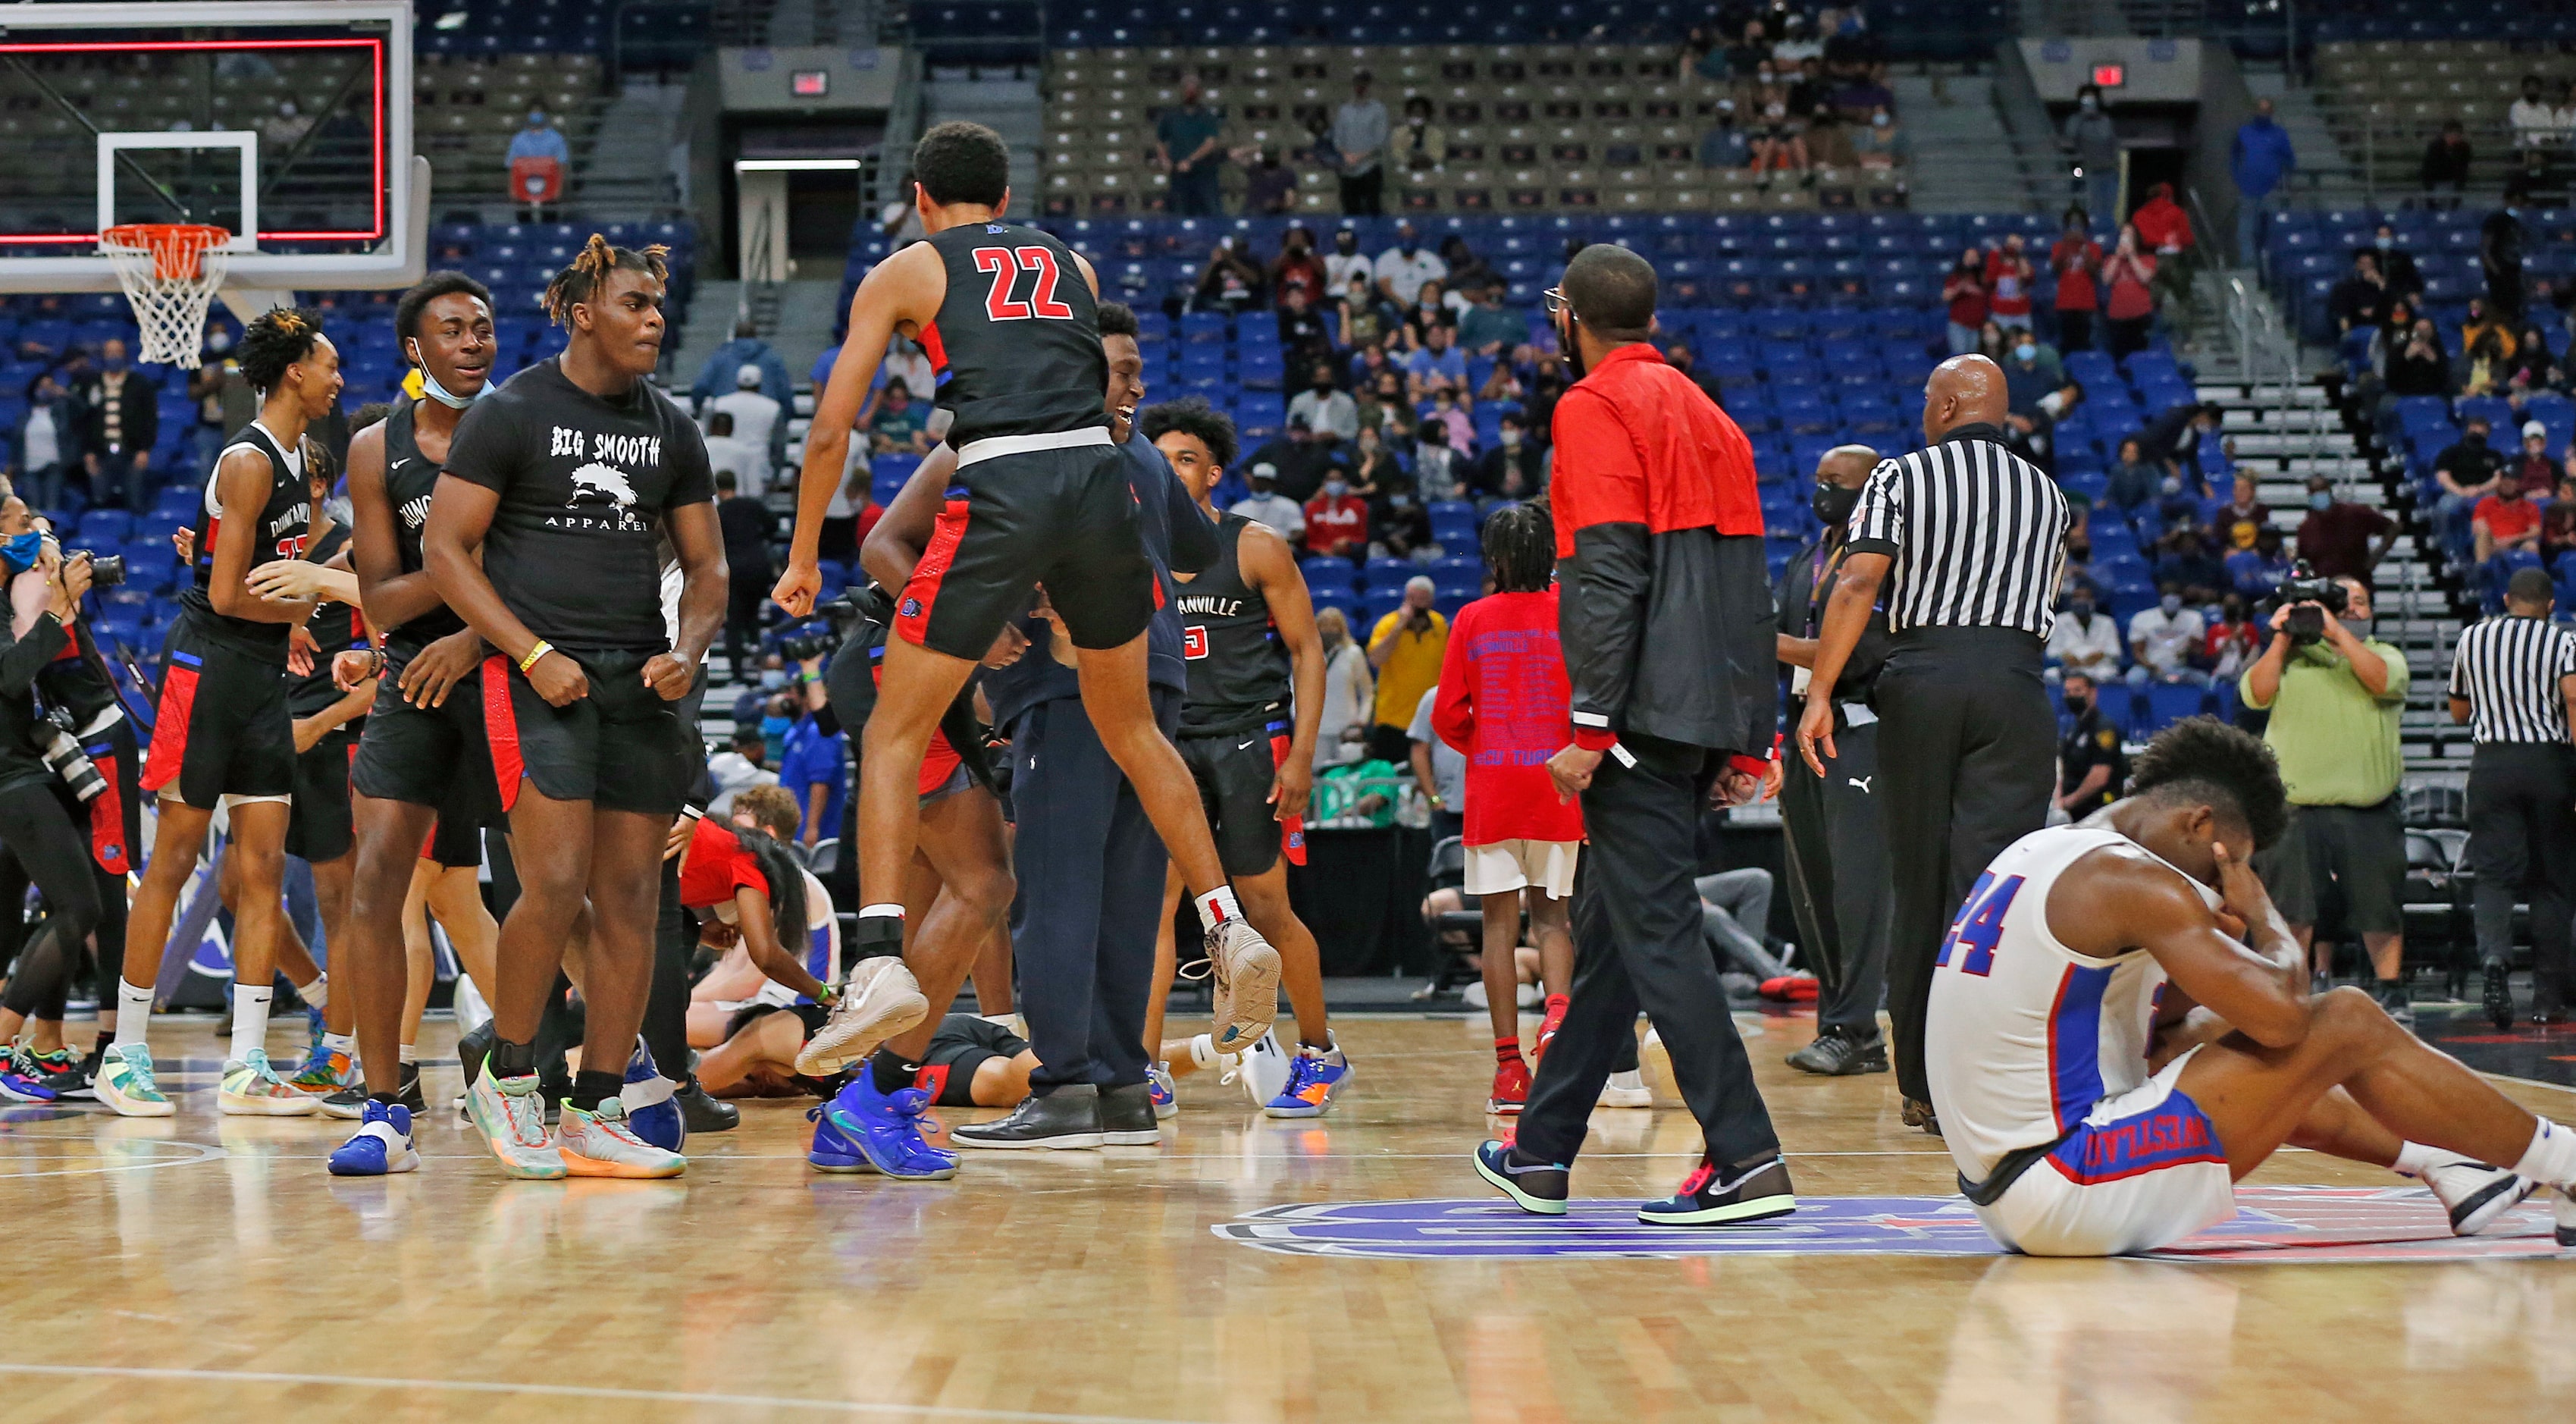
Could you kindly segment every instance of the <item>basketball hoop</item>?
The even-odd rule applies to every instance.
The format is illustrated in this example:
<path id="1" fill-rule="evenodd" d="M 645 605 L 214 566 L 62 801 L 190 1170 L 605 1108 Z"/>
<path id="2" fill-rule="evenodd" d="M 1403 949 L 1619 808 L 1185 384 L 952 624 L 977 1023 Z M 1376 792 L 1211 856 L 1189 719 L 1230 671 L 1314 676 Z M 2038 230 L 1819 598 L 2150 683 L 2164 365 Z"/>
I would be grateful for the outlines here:
<path id="1" fill-rule="evenodd" d="M 142 339 L 141 363 L 193 367 L 198 361 L 209 304 L 226 273 L 230 232 L 219 226 L 191 224 L 133 224 L 108 228 L 100 236 L 100 251 L 110 257 L 137 317 Z"/>

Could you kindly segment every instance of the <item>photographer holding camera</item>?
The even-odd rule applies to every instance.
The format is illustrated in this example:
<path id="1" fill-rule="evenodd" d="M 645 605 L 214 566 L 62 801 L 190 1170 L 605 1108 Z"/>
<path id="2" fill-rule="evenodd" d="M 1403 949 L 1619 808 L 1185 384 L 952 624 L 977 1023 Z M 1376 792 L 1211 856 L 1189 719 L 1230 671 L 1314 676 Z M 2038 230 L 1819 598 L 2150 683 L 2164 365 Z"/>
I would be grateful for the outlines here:
<path id="1" fill-rule="evenodd" d="M 2402 917 L 2399 892 L 2407 869 L 2401 810 L 2396 794 L 2402 769 L 2398 728 L 2410 677 L 2402 651 L 2367 636 L 2372 610 L 2368 587 L 2355 577 L 2319 578 L 2304 560 L 2281 589 L 2270 616 L 2270 643 L 2239 680 L 2244 704 L 2272 712 L 2264 737 L 2277 755 L 2293 812 L 2288 832 L 2258 863 L 2269 891 L 2302 948 L 2311 947 L 2320 898 L 2329 877 L 2341 888 L 2347 925 L 2365 941 L 2374 971 L 2376 996 L 2392 1018 L 2411 1026 L 2412 1015 L 2401 979 Z M 2320 993 L 2330 980 L 2330 962 L 2318 960 L 2312 970 Z"/>
<path id="2" fill-rule="evenodd" d="M 58 762 L 66 775 L 89 767 L 72 741 L 44 709 L 36 693 L 37 674 L 71 645 L 81 600 L 93 581 L 89 555 L 62 556 L 48 541 L 36 556 L 31 569 L 42 576 L 46 597 L 41 609 L 0 631 L 0 839 L 43 895 L 51 914 L 50 925 L 59 954 L 77 955 L 100 919 L 101 900 L 84 837 L 55 794 Z M 14 995 L 10 1008 L 29 1016 L 38 1006 Z"/>

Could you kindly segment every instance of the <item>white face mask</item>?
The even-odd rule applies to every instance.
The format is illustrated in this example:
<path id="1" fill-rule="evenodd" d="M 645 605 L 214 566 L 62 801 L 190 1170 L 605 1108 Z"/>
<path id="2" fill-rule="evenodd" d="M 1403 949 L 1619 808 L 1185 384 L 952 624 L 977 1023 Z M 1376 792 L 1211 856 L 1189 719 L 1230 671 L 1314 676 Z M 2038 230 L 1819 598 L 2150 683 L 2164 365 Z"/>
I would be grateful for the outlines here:
<path id="1" fill-rule="evenodd" d="M 418 368 L 424 393 L 436 402 L 454 409 L 463 410 L 492 389 L 488 377 L 480 388 L 462 395 L 454 394 L 443 388 L 423 363 Z M 418 348 L 416 341 L 412 343 L 416 359 Z"/>

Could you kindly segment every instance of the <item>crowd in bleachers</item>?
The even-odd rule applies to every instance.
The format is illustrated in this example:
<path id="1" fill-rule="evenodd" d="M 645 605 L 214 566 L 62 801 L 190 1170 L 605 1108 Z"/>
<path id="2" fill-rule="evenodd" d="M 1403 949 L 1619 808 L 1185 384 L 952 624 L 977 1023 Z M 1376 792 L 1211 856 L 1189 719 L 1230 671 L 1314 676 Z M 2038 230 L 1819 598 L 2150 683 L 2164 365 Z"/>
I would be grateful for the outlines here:
<path id="1" fill-rule="evenodd" d="M 1641 212 L 1772 205 L 1901 206 L 1912 147 L 1887 78 L 1887 48 L 1858 7 L 1806 9 L 1725 5 L 1676 45 L 1602 40 L 1534 45 L 1321 45 L 1089 50 L 1051 56 L 1045 213 L 1058 217 L 1156 211 L 1201 218 L 1232 211 L 1255 215 L 1605 208 Z"/>

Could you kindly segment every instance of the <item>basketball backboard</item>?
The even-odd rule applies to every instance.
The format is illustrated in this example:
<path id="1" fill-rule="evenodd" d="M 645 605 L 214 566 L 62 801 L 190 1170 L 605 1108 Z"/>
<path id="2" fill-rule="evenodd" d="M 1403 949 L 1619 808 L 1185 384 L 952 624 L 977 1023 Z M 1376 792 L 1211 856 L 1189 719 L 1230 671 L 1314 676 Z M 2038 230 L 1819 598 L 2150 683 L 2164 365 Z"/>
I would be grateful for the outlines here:
<path id="1" fill-rule="evenodd" d="M 231 232 L 225 295 L 234 306 L 262 307 L 294 290 L 400 287 L 424 271 L 429 192 L 428 161 L 415 155 L 412 122 L 412 8 L 407 0 L 304 0 L 162 3 L 0 5 L 0 199 L 0 292 L 116 291 L 116 272 L 99 249 L 99 233 L 119 224 L 188 222 L 218 225 Z"/>

